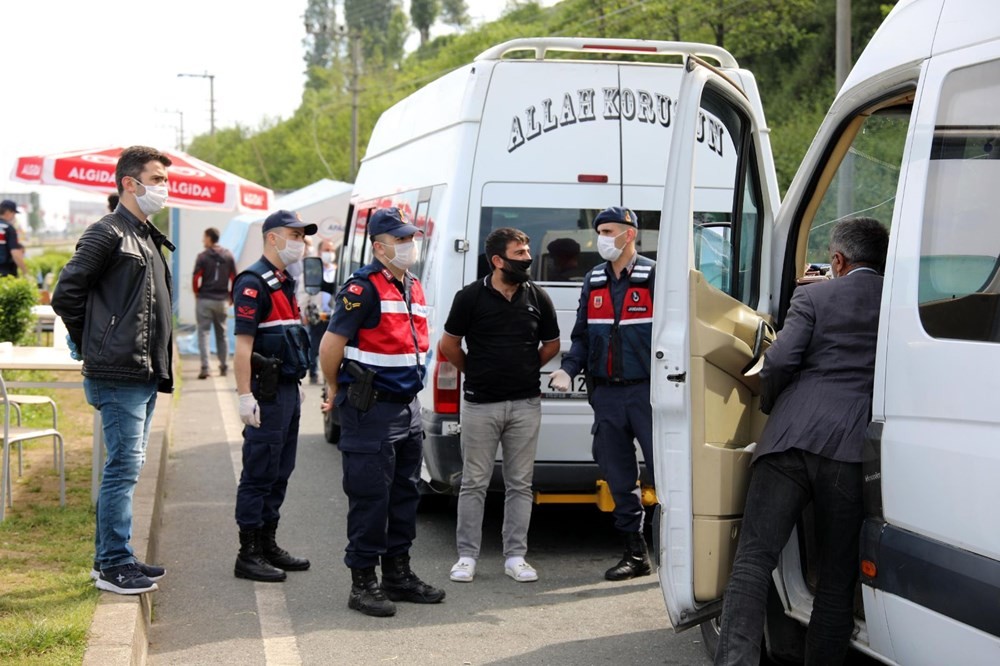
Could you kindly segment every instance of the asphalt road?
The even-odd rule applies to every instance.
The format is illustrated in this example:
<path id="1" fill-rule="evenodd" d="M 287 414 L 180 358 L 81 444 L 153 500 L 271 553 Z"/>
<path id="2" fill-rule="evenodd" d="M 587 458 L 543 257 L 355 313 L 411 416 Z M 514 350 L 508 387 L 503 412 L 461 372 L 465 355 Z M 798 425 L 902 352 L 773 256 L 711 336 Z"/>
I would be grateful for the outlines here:
<path id="1" fill-rule="evenodd" d="M 498 496 L 488 503 L 484 532 L 484 551 L 473 584 L 451 583 L 446 576 L 455 559 L 454 510 L 446 505 L 421 512 L 412 556 L 414 568 L 427 582 L 446 588 L 448 597 L 441 605 L 427 606 L 401 603 L 394 618 L 369 618 L 346 608 L 350 577 L 344 562 L 346 500 L 341 489 L 340 452 L 322 439 L 318 387 L 310 387 L 301 427 L 298 462 L 282 513 L 279 541 L 286 548 L 313 561 L 311 571 L 290 574 L 286 584 L 262 584 L 233 578 L 232 569 L 238 546 L 233 512 L 240 441 L 232 379 L 196 380 L 197 365 L 186 359 L 184 387 L 175 417 L 174 441 L 169 463 L 159 561 L 169 569 L 156 595 L 150 650 L 152 664 L 619 664 L 708 664 L 697 629 L 676 635 L 670 628 L 655 575 L 617 584 L 604 581 L 602 573 L 620 557 L 621 545 L 608 517 L 592 508 L 542 506 L 535 509 L 529 539 L 529 561 L 540 571 L 538 583 L 516 583 L 504 575 L 499 539 L 502 502 Z"/>

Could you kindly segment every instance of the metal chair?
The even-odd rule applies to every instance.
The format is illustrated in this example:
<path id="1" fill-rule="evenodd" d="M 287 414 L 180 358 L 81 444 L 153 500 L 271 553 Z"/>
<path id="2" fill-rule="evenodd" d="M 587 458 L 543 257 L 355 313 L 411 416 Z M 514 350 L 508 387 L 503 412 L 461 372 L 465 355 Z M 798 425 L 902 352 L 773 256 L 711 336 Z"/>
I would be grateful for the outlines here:
<path id="1" fill-rule="evenodd" d="M 46 404 L 50 405 L 52 412 L 52 429 L 58 430 L 58 420 L 57 407 L 54 400 L 46 396 L 38 395 L 16 394 L 8 394 L 7 399 L 15 410 L 18 428 L 22 427 L 22 414 L 21 407 L 25 405 L 42 405 Z M 23 455 L 22 444 L 23 440 L 17 442 L 19 459 L 18 463 L 18 476 L 23 476 Z M 53 437 L 53 467 L 58 470 L 57 441 L 56 437 Z"/>
<path id="2" fill-rule="evenodd" d="M 59 486 L 60 506 L 65 506 L 65 468 L 63 435 L 55 428 L 37 429 L 20 427 L 20 408 L 15 406 L 15 413 L 18 417 L 18 426 L 11 426 L 11 407 L 14 403 L 15 397 L 8 394 L 2 374 L 0 374 L 0 402 L 3 406 L 3 436 L 2 467 L 0 467 L 0 521 L 4 520 L 5 508 L 12 507 L 12 482 L 10 464 L 10 448 L 14 443 L 19 445 L 19 474 L 20 472 L 21 445 L 24 441 L 52 437 L 59 454 L 55 458 L 57 470 L 59 474 Z M 53 402 L 53 412 L 54 426 L 56 417 L 55 407 Z M 36 396 L 19 396 L 19 398 L 36 398 Z M 31 400 L 20 404 L 32 404 Z"/>

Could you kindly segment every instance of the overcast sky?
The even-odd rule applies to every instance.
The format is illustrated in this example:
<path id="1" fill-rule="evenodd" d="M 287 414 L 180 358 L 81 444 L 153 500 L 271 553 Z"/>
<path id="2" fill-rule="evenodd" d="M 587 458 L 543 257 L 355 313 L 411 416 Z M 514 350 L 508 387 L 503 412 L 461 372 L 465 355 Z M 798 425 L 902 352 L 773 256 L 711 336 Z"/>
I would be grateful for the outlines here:
<path id="1" fill-rule="evenodd" d="M 141 143 L 166 148 L 176 147 L 182 111 L 185 139 L 209 130 L 209 80 L 202 78 L 178 78 L 177 73 L 214 74 L 216 128 L 240 124 L 256 127 L 266 118 L 288 118 L 300 103 L 303 84 L 303 14 L 307 0 L 175 0 L 159 2 L 96 0 L 0 0 L 0 91 L 0 191 L 21 192 L 37 188 L 7 180 L 18 155 L 51 153 L 90 147 Z M 475 23 L 497 19 L 508 0 L 466 0 Z M 62 189 L 42 188 L 43 197 L 55 201 L 68 196 Z"/>

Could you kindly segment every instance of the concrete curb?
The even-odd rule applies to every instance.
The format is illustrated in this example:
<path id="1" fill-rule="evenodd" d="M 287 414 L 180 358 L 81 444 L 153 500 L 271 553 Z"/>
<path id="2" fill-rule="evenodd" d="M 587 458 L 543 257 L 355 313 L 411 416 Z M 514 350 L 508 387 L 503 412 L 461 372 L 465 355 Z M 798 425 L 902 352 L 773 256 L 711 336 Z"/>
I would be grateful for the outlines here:
<path id="1" fill-rule="evenodd" d="M 133 596 L 104 593 L 100 597 L 89 631 L 88 645 L 83 660 L 83 666 L 140 666 L 146 663 L 148 648 L 148 638 L 152 612 L 151 593 Z M 162 513 L 162 496 L 173 427 L 172 417 L 175 394 L 168 396 L 160 394 L 153 418 L 147 452 L 147 460 L 136 487 L 133 499 L 133 533 L 131 544 L 137 558 L 145 562 L 156 563 L 158 536 Z M 175 360 L 175 367 L 179 376 L 179 366 Z"/>

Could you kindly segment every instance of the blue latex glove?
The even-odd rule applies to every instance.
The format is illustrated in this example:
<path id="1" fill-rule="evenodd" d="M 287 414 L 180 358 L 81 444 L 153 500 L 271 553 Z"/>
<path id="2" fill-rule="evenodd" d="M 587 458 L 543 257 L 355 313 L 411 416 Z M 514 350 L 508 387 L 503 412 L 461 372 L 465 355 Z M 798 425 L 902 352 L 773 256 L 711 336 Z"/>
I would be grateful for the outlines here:
<path id="1" fill-rule="evenodd" d="M 71 358 L 75 360 L 82 361 L 83 359 L 82 355 L 79 350 L 77 346 L 71 338 L 71 336 L 67 334 L 66 339 Z"/>

